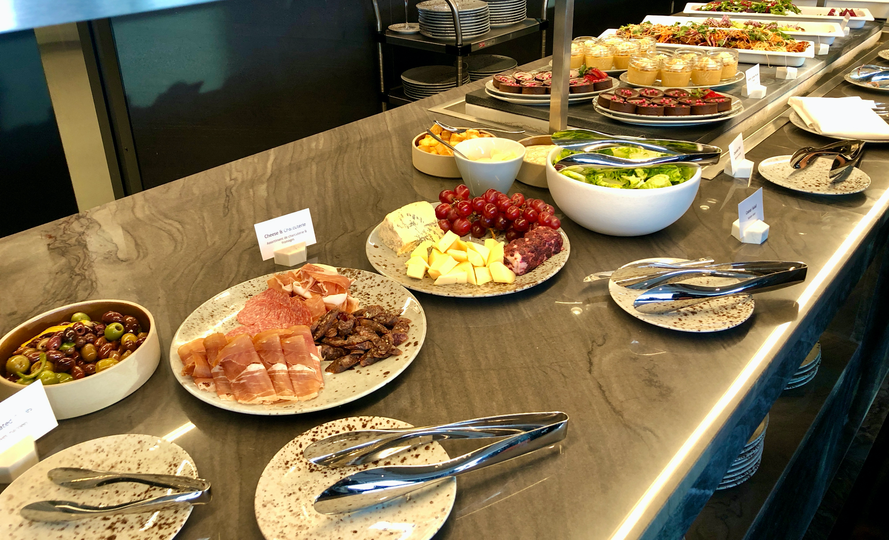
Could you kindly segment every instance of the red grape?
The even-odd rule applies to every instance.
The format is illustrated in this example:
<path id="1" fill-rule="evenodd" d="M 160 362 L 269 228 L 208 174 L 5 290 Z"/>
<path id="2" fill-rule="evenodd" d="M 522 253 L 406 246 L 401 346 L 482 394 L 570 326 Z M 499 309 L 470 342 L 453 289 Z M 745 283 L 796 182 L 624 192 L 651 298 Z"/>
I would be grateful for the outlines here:
<path id="1" fill-rule="evenodd" d="M 460 200 L 462 201 L 457 202 L 455 206 L 456 212 L 459 216 L 464 218 L 469 216 L 472 212 L 472 207 L 470 202 L 464 200 Z"/>
<path id="2" fill-rule="evenodd" d="M 541 213 L 538 218 L 538 222 L 539 224 L 544 226 L 551 227 L 551 220 L 555 217 L 550 214 L 547 214 Z"/>
<path id="3" fill-rule="evenodd" d="M 510 205 L 504 212 L 505 217 L 510 221 L 514 221 L 521 216 L 521 211 L 518 206 Z"/>
<path id="4" fill-rule="evenodd" d="M 511 242 L 517 238 L 521 237 L 522 233 L 514 229 L 509 229 L 508 231 L 507 229 L 505 236 L 506 242 Z"/>
<path id="5" fill-rule="evenodd" d="M 479 222 L 486 228 L 492 228 L 494 225 L 495 220 L 497 216 L 495 216 L 489 217 L 484 215 L 479 218 L 478 222 Z"/>
<path id="6" fill-rule="evenodd" d="M 439 197 L 440 202 L 449 204 L 455 201 L 455 193 L 451 190 L 444 190 L 440 192 Z"/>
<path id="7" fill-rule="evenodd" d="M 499 212 L 497 206 L 493 203 L 487 203 L 483 210 L 483 214 L 485 217 L 494 218 L 498 215 Z"/>
<path id="8" fill-rule="evenodd" d="M 484 208 L 487 203 L 482 196 L 473 198 L 471 202 L 472 208 L 477 213 L 481 214 Z"/>
<path id="9" fill-rule="evenodd" d="M 439 219 L 438 223 L 440 228 L 443 232 L 447 232 L 452 229 L 451 228 L 451 222 L 446 219 Z"/>
<path id="10" fill-rule="evenodd" d="M 455 208 L 451 207 L 446 218 L 448 220 L 452 222 L 456 220 L 459 216 L 460 217 L 457 213 Z"/>
<path id="11" fill-rule="evenodd" d="M 511 199 L 513 203 L 515 206 L 520 207 L 524 204 L 525 204 L 525 198 L 523 194 L 521 193 L 516 193 L 512 195 Z"/>
<path id="12" fill-rule="evenodd" d="M 451 205 L 446 203 L 441 203 L 435 207 L 435 214 L 437 219 L 445 219 L 448 213 L 451 209 Z"/>
<path id="13" fill-rule="evenodd" d="M 554 207 L 548 204 L 544 204 L 540 212 L 544 214 L 554 214 Z"/>
<path id="14" fill-rule="evenodd" d="M 463 236 L 469 233 L 471 229 L 472 225 L 466 218 L 460 217 L 455 220 L 452 225 L 451 230 L 459 236 Z"/>
<path id="15" fill-rule="evenodd" d="M 549 226 L 554 229 L 559 229 L 561 224 L 559 219 L 553 216 L 550 221 Z"/>
<path id="16" fill-rule="evenodd" d="M 539 223 L 537 223 L 536 221 L 530 223 L 528 231 L 533 230 L 539 227 Z"/>
<path id="17" fill-rule="evenodd" d="M 503 231 L 509 228 L 510 224 L 506 217 L 502 215 L 498 215 L 495 219 L 494 226 L 495 229 Z"/>
<path id="18" fill-rule="evenodd" d="M 486 202 L 493 203 L 497 200 L 499 192 L 493 188 L 489 188 L 483 195 Z"/>
<path id="19" fill-rule="evenodd" d="M 512 204 L 511 200 L 507 197 L 500 198 L 496 203 L 497 207 L 500 212 L 505 212 Z"/>
<path id="20" fill-rule="evenodd" d="M 514 220 L 513 224 L 513 228 L 519 232 L 523 232 L 527 231 L 530 225 L 527 219 L 521 217 L 517 218 L 519 219 Z"/>
<path id="21" fill-rule="evenodd" d="M 534 209 L 537 213 L 541 213 L 543 208 L 546 204 L 545 202 L 539 199 L 533 199 L 528 205 L 530 208 Z"/>
<path id="22" fill-rule="evenodd" d="M 485 236 L 487 230 L 484 226 L 480 221 L 476 221 L 472 226 L 471 231 L 472 236 L 476 238 L 481 238 Z"/>
<path id="23" fill-rule="evenodd" d="M 455 194 L 458 199 L 465 200 L 470 200 L 470 190 L 465 184 L 461 184 L 455 187 Z"/>
<path id="24" fill-rule="evenodd" d="M 536 222 L 539 214 L 540 213 L 533 208 L 529 207 L 524 210 L 522 215 L 527 220 L 532 223 Z"/>

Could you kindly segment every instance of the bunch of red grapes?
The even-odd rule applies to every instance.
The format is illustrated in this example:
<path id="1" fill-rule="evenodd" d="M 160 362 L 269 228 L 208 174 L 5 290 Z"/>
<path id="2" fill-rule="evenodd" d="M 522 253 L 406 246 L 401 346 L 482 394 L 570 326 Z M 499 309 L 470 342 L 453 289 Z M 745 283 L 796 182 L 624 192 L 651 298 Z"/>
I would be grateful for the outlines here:
<path id="1" fill-rule="evenodd" d="M 554 229 L 560 229 L 560 220 L 554 216 L 554 208 L 540 199 L 527 199 L 520 193 L 509 196 L 494 189 L 488 189 L 482 196 L 471 198 L 469 188 L 461 183 L 453 190 L 443 190 L 439 195 L 440 203 L 435 210 L 440 228 L 446 232 L 450 230 L 461 237 L 471 233 L 474 238 L 483 238 L 489 230 L 504 233 L 508 242 L 521 237 L 528 231 L 540 226 L 545 226 Z"/>

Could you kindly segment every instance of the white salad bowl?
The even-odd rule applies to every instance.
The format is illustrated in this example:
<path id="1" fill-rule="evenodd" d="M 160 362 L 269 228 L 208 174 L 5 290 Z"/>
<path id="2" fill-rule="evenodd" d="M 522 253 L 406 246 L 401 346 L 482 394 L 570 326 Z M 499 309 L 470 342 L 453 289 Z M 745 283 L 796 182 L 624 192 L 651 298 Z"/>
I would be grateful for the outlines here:
<path id="1" fill-rule="evenodd" d="M 483 195 L 486 190 L 492 188 L 506 194 L 513 184 L 522 165 L 525 153 L 525 146 L 513 140 L 501 138 L 477 138 L 460 142 L 455 148 L 470 159 L 466 159 L 459 154 L 455 153 L 456 163 L 463 179 L 470 190 L 470 194 L 474 197 Z M 478 159 L 491 157 L 495 152 L 512 152 L 516 157 L 505 161 L 488 162 L 478 161 Z"/>
<path id="2" fill-rule="evenodd" d="M 692 178 L 680 184 L 668 187 L 651 189 L 625 189 L 611 188 L 588 184 L 558 173 L 552 164 L 561 149 L 556 148 L 549 154 L 546 165 L 546 172 L 548 187 L 555 203 L 562 212 L 576 223 L 595 232 L 613 236 L 642 236 L 662 230 L 678 220 L 688 209 L 694 200 L 700 184 L 701 170 L 697 165 L 685 164 L 696 169 Z"/>
<path id="3" fill-rule="evenodd" d="M 85 415 L 107 407 L 121 400 L 135 391 L 147 381 L 157 368 L 160 358 L 160 342 L 154 319 L 147 309 L 138 304 L 122 300 L 91 300 L 68 305 L 53 309 L 27 320 L 6 334 L 0 341 L 0 361 L 4 362 L 0 368 L 5 374 L 5 363 L 17 348 L 57 322 L 69 320 L 72 314 L 83 311 L 96 321 L 104 313 L 111 310 L 136 317 L 140 321 L 140 326 L 148 332 L 145 342 L 128 357 L 112 367 L 78 380 L 45 386 L 45 391 L 56 418 L 60 420 Z M 0 377 L 0 400 L 4 399 L 25 387 Z"/>

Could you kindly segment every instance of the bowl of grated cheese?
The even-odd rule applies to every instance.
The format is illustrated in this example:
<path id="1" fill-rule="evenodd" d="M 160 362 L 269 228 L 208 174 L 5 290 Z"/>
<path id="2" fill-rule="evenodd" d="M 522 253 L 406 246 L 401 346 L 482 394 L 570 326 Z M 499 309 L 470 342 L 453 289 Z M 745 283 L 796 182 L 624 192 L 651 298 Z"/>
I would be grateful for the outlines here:
<path id="1" fill-rule="evenodd" d="M 534 187 L 547 188 L 548 186 L 546 176 L 546 160 L 548 155 L 555 146 L 552 142 L 551 136 L 547 135 L 528 137 L 517 141 L 521 144 L 526 147 L 525 154 L 522 165 L 516 178 L 520 182 Z"/>

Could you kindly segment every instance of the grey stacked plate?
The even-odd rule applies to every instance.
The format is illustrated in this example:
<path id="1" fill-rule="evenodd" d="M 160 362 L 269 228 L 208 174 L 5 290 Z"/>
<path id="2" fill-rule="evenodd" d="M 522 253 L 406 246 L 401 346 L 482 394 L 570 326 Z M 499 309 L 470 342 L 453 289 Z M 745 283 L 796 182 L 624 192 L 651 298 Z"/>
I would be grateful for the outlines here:
<path id="1" fill-rule="evenodd" d="M 491 27 L 499 27 L 506 26 L 520 22 L 527 18 L 527 0 L 484 0 L 488 3 L 490 15 L 490 21 Z"/>
<path id="2" fill-rule="evenodd" d="M 737 486 L 748 480 L 758 469 L 761 462 L 764 445 L 764 440 L 769 418 L 767 414 L 766 416 L 750 438 L 738 456 L 727 471 L 724 477 L 716 489 L 721 490 Z"/>
<path id="3" fill-rule="evenodd" d="M 482 54 L 480 55 L 473 55 L 465 59 L 465 63 L 468 67 L 469 77 L 472 82 L 486 78 L 513 69 L 517 66 L 517 61 L 511 57 L 499 55 Z"/>
<path id="4" fill-rule="evenodd" d="M 410 69 L 401 74 L 405 94 L 409 99 L 417 100 L 434 95 L 457 86 L 456 81 L 456 69 L 449 66 L 436 65 L 432 66 L 424 66 Z M 464 69 L 463 85 L 469 82 L 468 71 Z"/>
<path id="5" fill-rule="evenodd" d="M 428 0 L 417 5 L 419 16 L 420 33 L 425 36 L 437 39 L 445 39 L 452 40 L 456 38 L 456 33 L 453 16 L 449 6 L 445 0 Z M 453 0 L 457 8 L 462 34 L 464 41 L 480 36 L 490 31 L 489 5 L 481 0 Z"/>
<path id="6" fill-rule="evenodd" d="M 821 346 L 819 341 L 813 348 L 807 356 L 791 379 L 783 390 L 789 390 L 801 387 L 815 378 L 821 361 Z"/>

